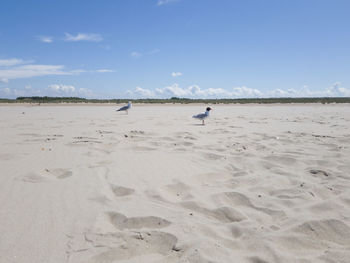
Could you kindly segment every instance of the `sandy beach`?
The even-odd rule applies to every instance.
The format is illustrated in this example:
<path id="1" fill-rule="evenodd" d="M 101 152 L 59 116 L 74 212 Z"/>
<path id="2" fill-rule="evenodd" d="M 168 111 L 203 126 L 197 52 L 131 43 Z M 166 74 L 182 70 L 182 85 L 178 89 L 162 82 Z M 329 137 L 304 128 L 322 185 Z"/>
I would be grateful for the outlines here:
<path id="1" fill-rule="evenodd" d="M 0 263 L 45 263 L 181 262 L 305 263 L 318 262 L 347 263 L 350 257 L 350 106 L 346 104 L 329 105 L 309 104 L 305 105 L 210 105 L 213 110 L 205 126 L 190 116 L 204 111 L 207 105 L 135 105 L 129 113 L 116 112 L 117 105 L 80 106 L 26 105 L 0 106 Z"/>

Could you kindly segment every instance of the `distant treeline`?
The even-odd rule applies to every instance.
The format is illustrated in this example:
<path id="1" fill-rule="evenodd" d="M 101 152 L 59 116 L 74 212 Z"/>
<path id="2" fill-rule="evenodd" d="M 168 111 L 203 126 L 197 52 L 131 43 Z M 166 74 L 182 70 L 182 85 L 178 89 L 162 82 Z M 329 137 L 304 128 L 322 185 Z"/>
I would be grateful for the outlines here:
<path id="1" fill-rule="evenodd" d="M 168 103 L 187 104 L 192 103 L 215 104 L 242 104 L 255 103 L 260 104 L 283 103 L 320 103 L 324 104 L 331 103 L 350 103 L 350 97 L 331 97 L 309 98 L 257 98 L 235 99 L 194 99 L 173 97 L 168 99 L 90 99 L 75 97 L 49 97 L 45 96 L 43 97 L 36 96 L 32 97 L 18 97 L 15 99 L 0 99 L 0 103 L 35 103 L 39 104 L 44 103 L 126 103 L 131 100 L 134 103 L 146 103 L 163 104 Z"/>

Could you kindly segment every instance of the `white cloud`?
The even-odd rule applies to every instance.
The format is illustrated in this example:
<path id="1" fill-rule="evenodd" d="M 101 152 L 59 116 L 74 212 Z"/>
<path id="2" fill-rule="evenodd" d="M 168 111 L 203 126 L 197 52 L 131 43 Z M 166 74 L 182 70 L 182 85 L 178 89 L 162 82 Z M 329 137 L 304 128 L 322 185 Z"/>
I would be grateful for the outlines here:
<path id="1" fill-rule="evenodd" d="M 101 73 L 115 72 L 113 71 L 115 70 L 103 69 L 98 69 L 100 70 L 96 70 L 96 72 Z"/>
<path id="2" fill-rule="evenodd" d="M 27 85 L 21 89 L 14 89 L 6 88 L 0 89 L 0 97 L 4 96 L 8 98 L 13 98 L 21 96 L 72 96 L 76 96 L 88 98 L 97 98 L 96 94 L 94 94 L 92 90 L 85 88 L 80 88 L 78 89 L 71 85 L 55 84 L 51 84 L 46 89 L 42 90 L 38 89 L 34 89 L 31 85 Z"/>
<path id="3" fill-rule="evenodd" d="M 174 97 L 197 98 L 218 98 L 216 99 L 225 98 L 257 98 L 280 97 L 350 97 L 350 89 L 345 88 L 338 81 L 331 86 L 323 90 L 310 90 L 308 86 L 304 85 L 301 89 L 285 89 L 281 88 L 272 90 L 262 91 L 244 86 L 239 87 L 235 87 L 231 89 L 215 88 L 202 89 L 197 85 L 193 85 L 186 88 L 182 88 L 176 83 L 170 86 L 167 86 L 163 88 L 156 88 L 155 90 L 145 89 L 138 87 L 134 90 L 126 92 L 131 96 L 138 98 L 167 98 Z"/>
<path id="4" fill-rule="evenodd" d="M 182 76 L 182 73 L 180 72 L 173 72 L 172 71 L 171 76 L 174 77 Z"/>
<path id="5" fill-rule="evenodd" d="M 21 59 L 14 58 L 10 59 L 6 59 L 0 60 L 0 82 L 8 83 L 12 79 L 28 78 L 41 76 L 56 75 L 72 75 L 79 74 L 87 71 L 78 69 L 74 70 L 66 70 L 63 65 L 46 65 L 34 64 L 33 65 L 34 61 L 26 61 Z"/>
<path id="6" fill-rule="evenodd" d="M 9 67 L 17 65 L 24 64 L 32 63 L 34 61 L 25 61 L 21 59 L 13 58 L 11 59 L 0 59 L 0 67 Z"/>
<path id="7" fill-rule="evenodd" d="M 158 89 L 156 90 L 158 94 L 171 96 L 182 97 L 191 97 L 192 93 L 190 89 L 186 89 L 180 88 L 178 84 L 175 83 L 174 85 L 168 86 L 164 88 Z"/>
<path id="8" fill-rule="evenodd" d="M 25 61 L 21 59 L 11 58 L 13 59 L 6 59 L 0 60 L 0 83 L 8 83 L 12 79 L 28 78 L 41 76 L 58 75 L 77 75 L 83 73 L 101 73 L 114 72 L 114 70 L 109 69 L 87 70 L 78 69 L 70 70 L 66 70 L 63 65 L 50 65 L 30 64 L 27 63 L 33 63 L 33 61 Z"/>
<path id="9" fill-rule="evenodd" d="M 11 90 L 9 88 L 5 88 L 1 90 L 7 95 L 10 95 L 11 94 Z"/>
<path id="10" fill-rule="evenodd" d="M 234 90 L 232 94 L 233 96 L 238 97 L 242 97 L 240 98 L 247 97 L 262 97 L 263 95 L 264 94 L 260 91 L 256 89 L 246 88 L 248 87 L 243 86 L 241 87 L 237 87 L 232 90 Z"/>
<path id="11" fill-rule="evenodd" d="M 223 98 L 232 97 L 232 92 L 230 92 L 224 89 L 220 88 L 210 88 L 202 90 L 199 87 L 195 86 L 193 87 L 196 87 L 195 92 L 193 92 L 193 93 L 195 97 L 199 97 L 210 98 L 210 97 L 215 98 Z"/>
<path id="12" fill-rule="evenodd" d="M 78 91 L 78 93 L 81 97 L 82 96 L 86 97 L 91 98 L 95 97 L 95 95 L 92 91 L 92 90 L 84 88 L 80 88 Z"/>
<path id="13" fill-rule="evenodd" d="M 145 89 L 140 87 L 136 87 L 134 91 L 127 91 L 127 94 L 135 98 L 151 98 L 155 97 L 155 93 L 152 91 L 148 89 Z"/>
<path id="14" fill-rule="evenodd" d="M 175 82 L 173 85 L 162 88 L 158 88 L 153 91 L 148 89 L 143 89 L 139 87 L 132 91 L 128 91 L 128 94 L 135 97 L 164 98 L 175 97 L 198 98 L 225 98 L 244 97 L 248 96 L 249 97 L 255 97 L 260 94 L 258 90 L 249 89 L 245 87 L 239 88 L 235 88 L 232 92 L 221 88 L 214 88 L 202 89 L 197 85 L 193 85 L 186 88 L 182 88 Z"/>
<path id="15" fill-rule="evenodd" d="M 82 41 L 99 42 L 103 40 L 102 36 L 98 34 L 91 34 L 83 33 L 79 33 L 76 35 L 75 36 L 68 33 L 65 33 L 65 39 L 63 40 L 73 42 Z"/>
<path id="16" fill-rule="evenodd" d="M 160 49 L 153 49 L 153 50 L 141 53 L 142 52 L 136 51 L 131 52 L 131 57 L 135 58 L 139 58 L 143 56 L 152 55 L 156 54 L 160 52 Z"/>
<path id="17" fill-rule="evenodd" d="M 92 90 L 85 88 L 81 88 L 77 89 L 73 86 L 71 85 L 55 84 L 51 84 L 53 85 L 49 85 L 48 88 L 49 93 L 53 91 L 54 95 L 71 96 L 75 96 L 86 97 L 91 98 L 96 97 Z"/>
<path id="18" fill-rule="evenodd" d="M 218 98 L 226 98 L 231 97 L 235 94 L 226 90 L 219 88 L 211 88 L 202 90 L 199 86 L 195 85 L 190 86 L 187 88 L 182 88 L 175 82 L 173 85 L 162 88 L 158 88 L 153 91 L 148 89 L 143 89 L 139 87 L 132 91 L 128 91 L 128 94 L 135 97 L 162 98 L 176 97 L 197 98 L 207 98 L 211 97 Z"/>
<path id="19" fill-rule="evenodd" d="M 291 89 L 277 89 L 264 92 L 257 89 L 248 88 L 244 86 L 240 87 L 236 87 L 229 90 L 221 88 L 214 88 L 202 89 L 197 85 L 193 85 L 186 88 L 181 88 L 176 82 L 175 84 L 161 88 L 156 88 L 155 90 L 145 89 L 138 87 L 126 93 L 129 95 L 136 98 L 168 98 L 172 97 L 197 98 L 218 98 L 216 99 L 225 98 L 255 98 L 278 97 L 343 97 L 350 96 L 350 89 L 343 88 L 339 82 L 324 90 L 312 91 L 306 86 L 299 90 Z"/>
<path id="20" fill-rule="evenodd" d="M 193 85 L 186 88 L 179 88 L 178 84 L 174 84 L 170 86 L 156 90 L 158 94 L 163 95 L 174 96 L 178 97 L 199 98 L 229 98 L 252 97 L 260 97 L 264 95 L 258 90 L 248 88 L 244 87 L 239 87 L 235 88 L 231 91 L 225 89 L 219 88 L 214 88 L 202 89 L 197 85 Z"/>
<path id="21" fill-rule="evenodd" d="M 53 84 L 48 86 L 49 90 L 53 91 L 57 93 L 72 94 L 75 92 L 75 87 L 70 85 L 63 85 L 57 84 Z"/>
<path id="22" fill-rule="evenodd" d="M 330 87 L 326 90 L 326 94 L 330 96 L 346 96 L 344 97 L 350 96 L 350 90 L 343 87 L 342 87 L 341 83 L 337 82 Z"/>
<path id="23" fill-rule="evenodd" d="M 196 85 L 188 87 L 188 88 L 191 92 L 192 97 L 199 98 L 235 98 L 256 97 L 260 97 L 264 95 L 258 90 L 256 89 L 251 89 L 244 86 L 240 87 L 236 87 L 231 90 L 227 90 L 222 88 L 215 88 L 201 89 L 199 86 Z"/>
<path id="24" fill-rule="evenodd" d="M 178 0 L 158 0 L 157 5 L 158 6 L 160 6 L 176 2 L 180 1 Z"/>
<path id="25" fill-rule="evenodd" d="M 23 88 L 25 89 L 12 89 L 8 88 L 8 87 L 1 90 L 0 91 L 0 96 L 3 95 L 4 95 L 8 98 L 12 98 L 22 96 L 37 96 L 41 95 L 41 91 L 37 89 L 33 89 L 30 85 L 28 85 Z"/>
<path id="26" fill-rule="evenodd" d="M 39 36 L 38 38 L 41 42 L 46 43 L 52 43 L 53 41 L 53 37 L 47 36 Z"/>
<path id="27" fill-rule="evenodd" d="M 136 58 L 138 58 L 142 56 L 142 54 L 140 52 L 135 51 L 131 52 L 131 55 L 130 53 L 131 57 Z"/>
<path id="28" fill-rule="evenodd" d="M 41 76 L 54 75 L 68 75 L 77 74 L 81 72 L 72 71 L 68 71 L 64 70 L 64 66 L 60 65 L 19 65 L 21 66 L 17 66 L 4 69 L 0 69 L 0 79 L 4 79 L 9 80 L 13 79 L 26 78 Z"/>
<path id="29" fill-rule="evenodd" d="M 347 88 L 342 87 L 341 83 L 337 82 L 331 86 L 323 90 L 310 90 L 308 86 L 304 85 L 300 90 L 290 89 L 285 90 L 283 89 L 276 89 L 271 91 L 267 91 L 265 95 L 265 96 L 270 97 L 350 97 L 350 89 L 345 89 Z"/>
<path id="30" fill-rule="evenodd" d="M 269 97 L 299 97 L 300 94 L 304 94 L 308 93 L 308 90 L 306 89 L 302 91 L 299 92 L 293 89 L 284 90 L 282 89 L 277 89 L 270 91 L 265 94 Z"/>
<path id="31" fill-rule="evenodd" d="M 70 70 L 69 72 L 70 74 L 68 75 L 77 75 L 81 73 L 84 73 L 89 72 L 91 71 L 80 69 L 76 69 L 74 70 Z"/>
<path id="32" fill-rule="evenodd" d="M 32 88 L 32 86 L 31 85 L 27 85 L 24 87 L 24 91 L 22 90 L 18 90 L 16 95 L 21 96 L 37 96 L 41 95 L 41 90 Z M 22 94 L 23 95 L 18 95 L 18 94 Z"/>

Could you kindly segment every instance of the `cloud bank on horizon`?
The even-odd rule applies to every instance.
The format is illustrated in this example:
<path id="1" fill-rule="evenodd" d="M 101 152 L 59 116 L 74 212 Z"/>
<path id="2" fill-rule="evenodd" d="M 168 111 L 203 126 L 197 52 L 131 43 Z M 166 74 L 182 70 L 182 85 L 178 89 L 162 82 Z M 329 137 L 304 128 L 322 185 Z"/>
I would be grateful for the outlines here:
<path id="1" fill-rule="evenodd" d="M 63 97 L 76 97 L 91 98 L 95 98 L 98 96 L 92 92 L 94 91 L 84 88 L 80 88 L 78 89 L 71 85 L 57 84 L 52 84 L 44 89 L 40 89 L 34 88 L 30 85 L 25 86 L 23 89 L 16 89 L 4 88 L 0 89 L 0 96 L 3 95 L 8 98 L 24 97 L 39 96 Z"/>
<path id="2" fill-rule="evenodd" d="M 288 97 L 292 98 L 311 97 L 350 97 L 350 89 L 346 89 L 338 81 L 326 89 L 313 91 L 306 86 L 305 86 L 298 90 L 292 89 L 281 89 L 269 90 L 265 92 L 243 86 L 239 87 L 235 87 L 229 90 L 220 88 L 214 88 L 202 89 L 197 85 L 190 86 L 186 88 L 181 88 L 178 84 L 174 83 L 173 85 L 155 89 L 154 90 L 138 87 L 132 90 L 127 90 L 123 96 L 119 97 L 108 97 L 111 98 L 149 99 L 154 98 L 164 99 L 173 97 L 199 99 L 208 99 L 212 98 L 216 99 L 237 98 L 269 98 L 274 97 L 279 98 Z M 44 89 L 34 89 L 30 86 L 27 86 L 22 89 L 16 89 L 4 88 L 0 89 L 0 96 L 12 98 L 22 96 L 72 96 L 88 98 L 97 98 L 101 99 L 106 98 L 100 94 L 97 94 L 90 89 L 82 88 L 77 89 L 73 85 L 57 84 L 52 84 Z"/>
<path id="3" fill-rule="evenodd" d="M 133 90 L 128 90 L 127 93 L 130 98 L 169 98 L 173 97 L 186 98 L 215 98 L 219 99 L 228 98 L 259 98 L 282 97 L 296 97 L 294 98 L 303 97 L 350 97 L 350 89 L 342 87 L 341 83 L 337 82 L 323 90 L 312 91 L 306 86 L 305 86 L 298 90 L 292 89 L 281 89 L 269 90 L 265 92 L 243 86 L 239 87 L 235 87 L 229 90 L 220 88 L 214 88 L 202 89 L 196 85 L 190 86 L 187 88 L 182 88 L 176 83 L 170 86 L 153 90 L 137 87 Z"/>

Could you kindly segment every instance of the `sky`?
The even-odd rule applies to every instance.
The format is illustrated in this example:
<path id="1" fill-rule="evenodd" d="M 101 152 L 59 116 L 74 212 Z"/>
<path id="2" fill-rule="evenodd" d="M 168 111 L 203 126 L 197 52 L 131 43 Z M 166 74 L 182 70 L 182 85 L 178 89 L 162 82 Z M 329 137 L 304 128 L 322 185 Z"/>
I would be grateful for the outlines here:
<path id="1" fill-rule="evenodd" d="M 168 98 L 172 97 L 203 98 L 297 97 L 350 96 L 350 1 L 346 0 L 99 0 L 73 0 L 2 0 L 0 4 L 0 98 L 15 98 L 19 96 L 75 96 L 89 98 Z"/>

